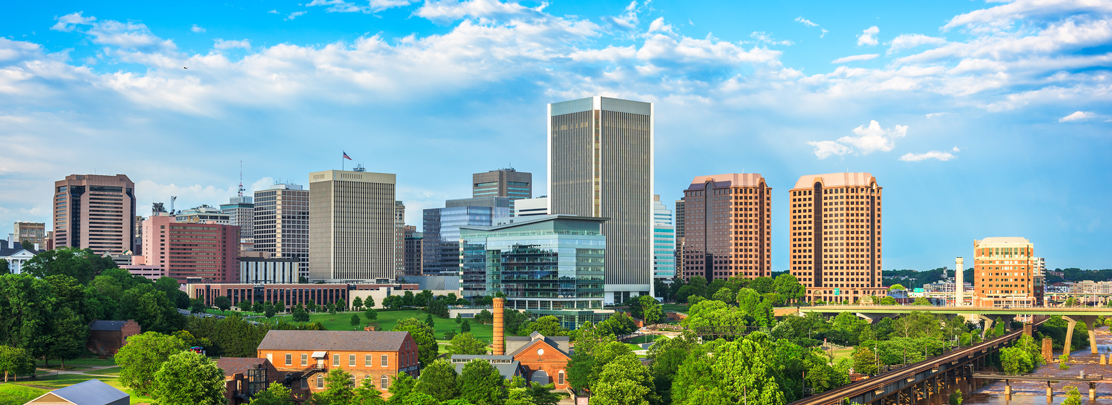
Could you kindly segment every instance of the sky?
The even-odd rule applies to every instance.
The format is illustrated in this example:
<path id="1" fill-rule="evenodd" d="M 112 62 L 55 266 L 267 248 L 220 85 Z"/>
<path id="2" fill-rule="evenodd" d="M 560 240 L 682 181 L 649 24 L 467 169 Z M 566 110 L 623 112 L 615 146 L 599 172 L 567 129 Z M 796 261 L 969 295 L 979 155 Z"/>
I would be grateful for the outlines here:
<path id="1" fill-rule="evenodd" d="M 241 167 L 247 192 L 281 181 L 307 185 L 308 172 L 340 168 L 343 151 L 372 172 L 397 173 L 398 198 L 405 202 L 407 223 L 420 227 L 421 209 L 442 207 L 445 199 L 470 197 L 470 174 L 509 166 L 534 174 L 536 196 L 545 189 L 545 104 L 596 95 L 655 102 L 655 190 L 671 209 L 695 176 L 739 172 L 761 173 L 773 190 L 773 270 L 785 270 L 790 260 L 788 189 L 803 175 L 849 171 L 872 173 L 885 192 L 883 269 L 925 269 L 954 265 L 954 256 L 972 257 L 973 240 L 994 236 L 1026 236 L 1050 268 L 1112 268 L 1112 190 L 1107 179 L 1112 166 L 1112 2 L 1095 0 L 776 2 L 696 1 L 508 1 L 312 0 L 308 2 L 253 0 L 218 2 L 8 2 L 0 9 L 0 222 L 49 221 L 53 182 L 71 174 L 127 174 L 135 183 L 140 213 L 177 195 L 177 209 L 225 203 L 237 192 Z"/>

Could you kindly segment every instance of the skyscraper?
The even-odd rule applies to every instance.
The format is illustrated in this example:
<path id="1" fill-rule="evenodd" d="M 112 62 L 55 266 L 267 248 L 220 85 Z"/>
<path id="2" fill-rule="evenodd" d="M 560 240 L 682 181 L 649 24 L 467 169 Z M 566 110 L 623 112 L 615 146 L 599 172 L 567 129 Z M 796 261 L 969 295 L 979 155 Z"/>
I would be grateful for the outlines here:
<path id="1" fill-rule="evenodd" d="M 427 275 L 444 275 L 459 274 L 460 256 L 460 237 L 459 226 L 492 226 L 496 219 L 510 217 L 510 199 L 505 197 L 478 198 L 447 200 L 444 208 L 425 209 L 423 213 L 423 234 L 422 247 L 423 273 Z M 466 284 L 468 280 L 462 280 Z"/>
<path id="2" fill-rule="evenodd" d="M 55 248 L 72 247 L 83 249 L 88 248 L 98 255 L 111 254 L 118 255 L 132 249 L 134 242 L 135 195 L 134 184 L 126 175 L 118 174 L 114 176 L 102 175 L 71 175 L 60 181 L 55 182 L 55 192 L 52 204 L 54 211 L 53 219 L 54 225 L 53 243 Z"/>
<path id="3" fill-rule="evenodd" d="M 682 275 L 682 269 L 684 269 L 684 260 L 683 251 L 685 244 L 685 202 L 684 198 L 675 201 L 675 232 L 676 236 L 675 247 L 675 267 L 677 270 L 677 275 Z"/>
<path id="4" fill-rule="evenodd" d="M 473 197 L 505 197 L 515 200 L 532 198 L 532 173 L 519 172 L 512 168 L 508 168 L 489 171 L 485 173 L 473 173 Z"/>
<path id="5" fill-rule="evenodd" d="M 771 276 L 771 189 L 760 174 L 750 173 L 734 173 L 695 177 L 684 193 L 684 203 L 686 225 L 683 249 L 683 278 L 688 279 L 694 276 L 701 276 L 708 280 L 729 278 L 735 276 L 750 278 Z"/>
<path id="6" fill-rule="evenodd" d="M 229 219 L 228 222 L 231 225 L 239 226 L 241 231 L 240 236 L 240 243 L 249 245 L 253 243 L 254 231 L 254 207 L 253 198 L 249 196 L 238 196 L 229 198 L 229 203 L 220 205 L 221 212 L 227 214 Z"/>
<path id="7" fill-rule="evenodd" d="M 394 259 L 395 277 L 405 274 L 405 207 L 402 201 L 395 201 L 394 220 Z"/>
<path id="8" fill-rule="evenodd" d="M 588 98 L 549 104 L 547 133 L 549 214 L 560 214 L 610 218 L 601 226 L 607 245 L 605 263 L 605 300 L 607 304 L 627 301 L 632 296 L 652 294 L 652 248 L 653 232 L 652 205 L 654 170 L 654 104 L 595 96 Z"/>
<path id="9" fill-rule="evenodd" d="M 974 241 L 974 286 L 973 305 L 985 307 L 1028 307 L 1042 304 L 1043 290 L 1043 279 L 1037 268 L 1039 259 L 1033 256 L 1033 244 L 1023 237 L 990 237 Z"/>
<path id="10" fill-rule="evenodd" d="M 167 275 L 184 284 L 189 279 L 199 279 L 205 283 L 233 283 L 239 280 L 237 257 L 239 233 L 239 227 L 212 223 L 179 222 L 173 217 L 164 215 L 153 215 L 143 222 L 143 262 L 147 265 L 158 266 L 165 270 Z"/>
<path id="11" fill-rule="evenodd" d="M 809 301 L 841 302 L 847 300 L 854 303 L 867 296 L 882 296 L 887 292 L 882 284 L 881 263 L 882 187 L 878 186 L 876 179 L 870 173 L 833 173 L 802 176 L 790 192 L 791 214 L 790 228 L 791 250 L 791 272 L 806 288 Z"/>
<path id="12" fill-rule="evenodd" d="M 423 232 L 417 232 L 415 226 L 405 226 L 403 230 L 404 234 L 404 276 L 420 276 L 423 274 L 422 265 L 422 256 Z"/>
<path id="13" fill-rule="evenodd" d="M 396 174 L 330 170 L 310 173 L 310 262 L 309 279 L 314 280 L 360 280 L 393 279 L 397 276 L 395 258 L 396 239 L 395 194 Z"/>
<path id="14" fill-rule="evenodd" d="M 265 189 L 254 192 L 254 251 L 271 252 L 275 257 L 299 259 L 299 270 L 300 277 L 308 277 L 309 263 L 309 192 L 300 185 L 294 184 L 275 184 Z"/>
<path id="15" fill-rule="evenodd" d="M 675 228 L 672 223 L 672 213 L 660 200 L 659 195 L 654 195 L 654 229 L 653 256 L 654 260 L 653 265 L 654 272 L 653 273 L 654 278 L 665 279 L 669 280 L 675 277 Z"/>

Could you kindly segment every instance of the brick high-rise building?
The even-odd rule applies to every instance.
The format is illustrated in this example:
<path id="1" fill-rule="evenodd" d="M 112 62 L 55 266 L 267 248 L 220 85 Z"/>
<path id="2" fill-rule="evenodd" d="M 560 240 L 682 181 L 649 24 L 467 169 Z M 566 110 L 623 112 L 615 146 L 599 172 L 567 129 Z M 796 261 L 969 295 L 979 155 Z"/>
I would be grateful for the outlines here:
<path id="1" fill-rule="evenodd" d="M 882 284 L 881 264 L 882 242 L 882 188 L 870 173 L 832 173 L 802 176 L 790 192 L 790 209 L 791 273 L 806 287 L 808 301 L 845 301 L 856 302 L 867 296 L 884 296 L 887 290 Z"/>
<path id="2" fill-rule="evenodd" d="M 45 227 L 45 223 L 29 222 L 15 222 L 13 228 L 13 238 L 12 243 L 21 243 L 27 241 L 34 244 L 40 250 L 45 248 L 45 240 L 46 234 Z"/>
<path id="3" fill-rule="evenodd" d="M 982 240 L 974 240 L 974 286 L 973 305 L 989 307 L 1029 307 L 1043 304 L 1043 278 L 1037 268 L 1039 259 L 1033 256 L 1033 244 L 1023 237 L 990 237 Z"/>
<path id="4" fill-rule="evenodd" d="M 142 243 L 143 259 L 141 264 L 162 267 L 168 276 L 176 279 L 183 284 L 189 279 L 199 279 L 207 283 L 237 283 L 239 276 L 238 254 L 239 240 L 239 227 L 212 223 L 197 223 L 177 222 L 175 218 L 167 215 L 153 215 L 143 222 Z"/>
<path id="5" fill-rule="evenodd" d="M 310 260 L 309 279 L 315 281 L 355 281 L 385 279 L 396 279 L 395 249 L 396 245 L 396 225 L 395 174 L 364 172 L 358 167 L 355 171 L 343 171 L 331 170 L 310 173 Z"/>
<path id="6" fill-rule="evenodd" d="M 771 276 L 771 189 L 760 174 L 750 173 L 735 173 L 696 177 L 684 192 L 685 234 L 683 249 L 683 277 L 688 280 L 694 276 L 701 276 L 708 280 L 724 279 L 736 276 L 750 278 Z"/>
<path id="7" fill-rule="evenodd" d="M 275 184 L 265 189 L 254 192 L 253 220 L 254 224 L 254 251 L 268 252 L 279 258 L 295 258 L 299 260 L 299 277 L 309 277 L 309 191 L 297 184 Z"/>
<path id="8" fill-rule="evenodd" d="M 135 203 L 134 184 L 126 175 L 79 175 L 75 174 L 55 183 L 55 192 L 52 204 L 54 211 L 53 217 L 54 225 L 54 248 L 71 247 L 82 249 L 88 248 L 98 255 L 110 254 L 119 255 L 132 249 L 134 234 Z"/>
<path id="9" fill-rule="evenodd" d="M 492 197 L 505 197 L 515 200 L 532 198 L 532 173 L 519 172 L 512 168 L 494 170 L 484 173 L 473 173 L 473 198 Z"/>

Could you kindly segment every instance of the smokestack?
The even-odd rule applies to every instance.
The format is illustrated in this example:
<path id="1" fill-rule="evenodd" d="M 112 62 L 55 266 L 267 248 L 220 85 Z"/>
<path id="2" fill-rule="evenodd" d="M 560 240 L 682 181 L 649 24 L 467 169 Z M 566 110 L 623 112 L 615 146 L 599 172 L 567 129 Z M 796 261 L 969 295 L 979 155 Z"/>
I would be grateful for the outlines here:
<path id="1" fill-rule="evenodd" d="M 963 291 L 964 279 L 963 281 L 964 274 L 963 257 L 956 257 L 955 284 L 955 306 L 963 306 Z"/>
<path id="2" fill-rule="evenodd" d="M 505 298 L 493 298 L 493 317 L 494 321 L 493 328 L 493 354 L 497 356 L 505 355 L 504 330 L 504 308 Z"/>

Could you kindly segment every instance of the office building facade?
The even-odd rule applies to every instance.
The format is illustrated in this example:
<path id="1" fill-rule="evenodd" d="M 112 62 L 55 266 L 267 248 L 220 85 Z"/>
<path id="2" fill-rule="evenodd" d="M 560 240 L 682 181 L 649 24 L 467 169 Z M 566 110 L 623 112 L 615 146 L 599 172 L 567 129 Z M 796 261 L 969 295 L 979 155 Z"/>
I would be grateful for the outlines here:
<path id="1" fill-rule="evenodd" d="M 406 276 L 421 276 L 423 273 L 423 253 L 423 232 L 417 232 L 415 226 L 405 226 L 403 230 L 404 234 L 404 270 L 403 274 Z"/>
<path id="2" fill-rule="evenodd" d="M 346 171 L 330 170 L 310 173 L 310 262 L 309 279 L 338 281 L 396 279 L 395 249 L 396 245 L 395 193 L 396 178 L 394 174 L 359 171 Z"/>
<path id="3" fill-rule="evenodd" d="M 206 205 L 201 206 L 188 209 L 184 211 L 175 214 L 177 222 L 192 223 L 201 223 L 212 222 L 224 225 L 230 225 L 230 215 L 217 208 Z"/>
<path id="4" fill-rule="evenodd" d="M 143 221 L 143 253 L 141 262 L 133 262 L 137 265 L 158 266 L 165 270 L 166 276 L 174 278 L 181 283 L 198 279 L 204 282 L 238 282 L 238 252 L 239 228 L 235 226 L 211 223 L 197 223 L 177 222 L 175 218 L 167 215 L 156 215 Z"/>
<path id="5" fill-rule="evenodd" d="M 460 257 L 459 248 L 460 234 L 458 229 L 462 226 L 492 226 L 499 218 L 507 218 L 511 216 L 510 199 L 505 197 L 484 197 L 467 199 L 447 200 L 444 208 L 425 209 L 423 213 L 423 275 L 451 275 L 458 274 Z"/>
<path id="6" fill-rule="evenodd" d="M 239 276 L 238 283 L 249 284 L 296 284 L 299 280 L 299 262 L 294 258 L 265 258 L 239 257 Z"/>
<path id="7" fill-rule="evenodd" d="M 254 251 L 267 252 L 278 258 L 297 258 L 299 263 L 299 277 L 309 278 L 309 191 L 296 184 L 276 184 L 261 190 L 255 191 L 253 216 L 254 224 Z"/>
<path id="8" fill-rule="evenodd" d="M 684 266 L 683 248 L 685 244 L 685 200 L 682 198 L 675 201 L 675 233 L 676 237 L 675 248 L 675 267 L 677 270 L 677 276 L 682 275 L 682 270 Z"/>
<path id="9" fill-rule="evenodd" d="M 537 198 L 525 199 L 515 201 L 514 214 L 515 217 L 522 217 L 533 216 L 548 215 L 548 197 L 539 197 Z"/>
<path id="10" fill-rule="evenodd" d="M 29 222 L 15 222 L 13 228 L 13 238 L 11 242 L 20 243 L 27 241 L 33 244 L 35 249 L 44 249 L 46 236 L 45 223 Z"/>
<path id="11" fill-rule="evenodd" d="M 602 320 L 610 314 L 596 315 L 595 311 L 603 308 L 604 257 L 607 244 L 600 228 L 607 218 L 563 215 L 550 215 L 520 219 L 508 224 L 486 227 L 462 226 L 460 230 L 462 243 L 462 258 L 460 266 L 462 297 L 477 297 L 499 293 L 506 294 L 506 308 L 526 310 L 539 316 L 552 315 L 558 317 L 566 328 L 572 329 L 588 320 L 594 322 Z"/>
<path id="12" fill-rule="evenodd" d="M 394 222 L 394 267 L 395 277 L 405 274 L 405 207 L 402 201 L 395 201 Z"/>
<path id="13" fill-rule="evenodd" d="M 802 176 L 790 192 L 791 219 L 790 224 L 791 258 L 791 272 L 806 288 L 808 301 L 842 302 L 847 301 L 854 303 L 867 296 L 884 296 L 887 290 L 882 284 L 882 189 L 872 174 L 848 172 Z"/>
<path id="14" fill-rule="evenodd" d="M 519 172 L 512 168 L 494 170 L 484 173 L 473 173 L 473 197 L 477 198 L 488 197 L 505 197 L 515 200 L 532 198 L 532 173 Z"/>
<path id="15" fill-rule="evenodd" d="M 98 255 L 111 254 L 121 254 L 132 249 L 134 241 L 132 232 L 136 206 L 134 184 L 126 175 L 71 175 L 62 180 L 55 182 L 55 192 L 53 200 L 54 248 L 71 247 L 81 249 L 90 249 Z"/>
<path id="16" fill-rule="evenodd" d="M 672 213 L 660 200 L 659 195 L 654 195 L 654 224 L 653 229 L 654 233 L 653 252 L 653 278 L 669 280 L 675 277 L 676 268 L 675 243 L 675 228 L 672 221 Z"/>
<path id="17" fill-rule="evenodd" d="M 685 225 L 685 236 L 683 248 L 683 277 L 688 280 L 695 276 L 703 276 L 706 280 L 725 279 L 736 276 L 746 278 L 771 277 L 771 189 L 760 174 L 750 173 L 734 173 L 695 177 L 684 193 Z"/>
<path id="18" fill-rule="evenodd" d="M 980 240 L 974 240 L 974 288 L 973 305 L 987 307 L 1029 307 L 1043 305 L 1044 281 L 1037 268 L 1039 259 L 1033 256 L 1033 244 L 1027 239 L 1020 237 L 990 237 Z"/>
<path id="19" fill-rule="evenodd" d="M 622 302 L 639 295 L 651 295 L 652 287 L 653 237 L 652 201 L 654 182 L 654 105 L 648 103 L 595 96 L 594 97 L 549 104 L 547 135 L 549 213 L 610 218 L 601 228 L 607 239 L 605 282 L 607 304 Z"/>
<path id="20" fill-rule="evenodd" d="M 228 224 L 240 227 L 241 233 L 240 238 L 242 244 L 253 244 L 254 232 L 254 207 L 253 198 L 249 196 L 237 196 L 229 198 L 229 203 L 220 205 L 220 211 L 228 216 Z"/>

